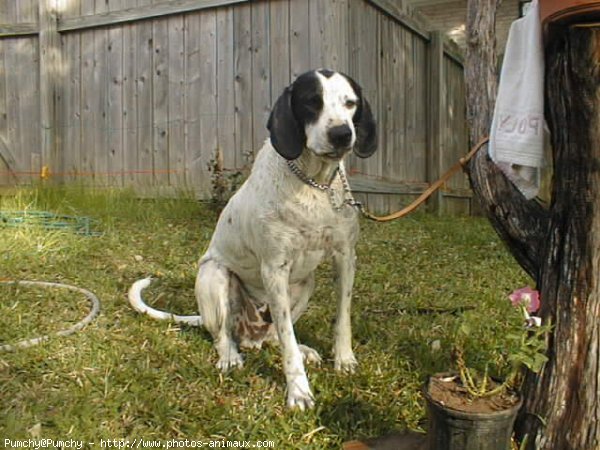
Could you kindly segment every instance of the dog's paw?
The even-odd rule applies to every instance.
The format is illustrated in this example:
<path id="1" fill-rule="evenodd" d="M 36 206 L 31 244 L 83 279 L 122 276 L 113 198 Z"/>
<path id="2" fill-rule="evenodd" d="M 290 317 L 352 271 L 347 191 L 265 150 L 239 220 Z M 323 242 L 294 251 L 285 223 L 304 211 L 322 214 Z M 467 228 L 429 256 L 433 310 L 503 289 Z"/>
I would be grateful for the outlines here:
<path id="1" fill-rule="evenodd" d="M 348 355 L 342 356 L 336 356 L 334 362 L 334 370 L 347 373 L 354 373 L 358 367 L 358 363 L 352 352 Z"/>
<path id="2" fill-rule="evenodd" d="M 288 383 L 287 406 L 291 409 L 299 409 L 302 411 L 313 408 L 315 404 L 313 395 L 308 384 L 308 381 L 305 376 L 304 379 L 297 378 L 294 382 Z"/>
<path id="3" fill-rule="evenodd" d="M 235 368 L 239 368 L 243 367 L 243 358 L 239 353 L 235 352 L 236 353 L 231 353 L 226 357 L 220 357 L 216 365 L 216 366 L 220 371 L 225 372 Z"/>
<path id="4" fill-rule="evenodd" d="M 318 366 L 321 364 L 322 360 L 320 354 L 315 350 L 310 347 L 303 345 L 299 345 L 299 348 L 302 354 L 303 359 L 304 363 L 310 364 L 314 364 Z"/>

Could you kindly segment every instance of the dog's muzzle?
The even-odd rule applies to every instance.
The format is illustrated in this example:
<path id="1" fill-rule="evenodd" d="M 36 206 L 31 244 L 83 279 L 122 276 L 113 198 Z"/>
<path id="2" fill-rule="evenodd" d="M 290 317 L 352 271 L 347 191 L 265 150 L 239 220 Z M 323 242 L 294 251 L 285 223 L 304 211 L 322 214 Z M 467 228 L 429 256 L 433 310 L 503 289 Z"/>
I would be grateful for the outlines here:
<path id="1" fill-rule="evenodd" d="M 334 155 L 338 157 L 343 156 L 345 152 L 349 150 L 351 146 L 353 135 L 352 129 L 348 125 L 344 124 L 330 128 L 327 133 L 329 142 L 333 146 L 334 150 Z"/>

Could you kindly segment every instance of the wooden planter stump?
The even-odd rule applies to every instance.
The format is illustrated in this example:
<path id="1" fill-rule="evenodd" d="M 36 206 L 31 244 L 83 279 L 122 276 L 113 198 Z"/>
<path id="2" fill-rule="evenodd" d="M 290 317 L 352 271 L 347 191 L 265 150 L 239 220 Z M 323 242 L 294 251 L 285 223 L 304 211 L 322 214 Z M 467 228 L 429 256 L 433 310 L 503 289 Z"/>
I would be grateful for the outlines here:
<path id="1" fill-rule="evenodd" d="M 517 431 L 520 438 L 528 437 L 528 450 L 576 450 L 600 448 L 600 430 L 595 419 L 600 416 L 600 384 L 593 382 L 600 374 L 600 249 L 600 24 L 594 23 L 600 3 L 586 2 L 591 7 L 584 16 L 575 14 L 569 8 L 578 2 L 564 2 L 564 14 L 548 12 L 546 19 L 549 33 L 546 37 L 546 117 L 551 133 L 554 169 L 551 205 L 545 209 L 535 201 L 526 201 L 489 159 L 487 152 L 481 152 L 470 162 L 469 175 L 475 192 L 493 225 L 521 266 L 536 280 L 542 299 L 541 315 L 545 323 L 552 323 L 554 327 L 548 338 L 548 362 L 540 374 L 527 374 L 524 389 L 524 405 L 517 423 Z M 553 17 L 562 19 L 557 23 L 548 21 Z"/>

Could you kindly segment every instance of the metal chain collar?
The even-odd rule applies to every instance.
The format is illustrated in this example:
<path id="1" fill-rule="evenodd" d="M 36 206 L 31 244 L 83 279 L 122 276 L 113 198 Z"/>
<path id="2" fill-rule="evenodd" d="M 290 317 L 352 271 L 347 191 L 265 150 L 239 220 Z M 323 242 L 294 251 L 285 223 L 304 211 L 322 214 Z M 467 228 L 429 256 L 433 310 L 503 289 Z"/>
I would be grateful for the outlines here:
<path id="1" fill-rule="evenodd" d="M 346 206 L 350 206 L 358 209 L 361 213 L 366 214 L 366 212 L 361 203 L 355 200 L 352 194 L 350 186 L 344 171 L 342 167 L 338 166 L 333 174 L 329 184 L 321 184 L 310 178 L 297 166 L 295 162 L 291 160 L 287 160 L 287 164 L 291 172 L 299 178 L 303 182 L 309 186 L 328 193 L 329 199 L 332 207 L 335 211 L 339 211 Z M 335 197 L 335 192 L 331 185 L 336 175 L 339 175 L 343 188 L 343 200 L 340 204 L 336 204 Z"/>

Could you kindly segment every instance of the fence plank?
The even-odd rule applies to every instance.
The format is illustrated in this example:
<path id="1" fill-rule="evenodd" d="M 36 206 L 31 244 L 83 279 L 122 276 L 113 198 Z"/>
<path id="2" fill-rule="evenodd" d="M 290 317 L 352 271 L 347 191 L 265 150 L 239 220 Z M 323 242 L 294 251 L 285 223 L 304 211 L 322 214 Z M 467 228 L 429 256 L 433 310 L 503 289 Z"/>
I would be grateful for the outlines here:
<path id="1" fill-rule="evenodd" d="M 201 148 L 201 168 L 203 175 L 200 187 L 204 198 L 210 198 L 212 195 L 211 175 L 206 169 L 212 167 L 219 156 L 217 152 L 218 144 L 218 136 L 217 79 L 217 21 L 216 13 L 213 9 L 200 12 L 201 24 L 201 41 L 200 56 L 202 63 L 200 70 L 200 101 L 196 104 L 200 110 L 200 127 L 202 131 Z"/>
<path id="2" fill-rule="evenodd" d="M 125 108 L 123 96 L 123 28 L 118 27 L 107 30 L 107 55 L 106 59 L 107 63 L 107 136 L 108 156 L 107 169 L 112 175 L 108 177 L 108 183 L 112 186 L 122 186 L 124 174 L 119 173 L 123 171 L 124 163 L 124 157 L 123 136 L 124 132 L 123 119 L 123 112 Z"/>
<path id="3" fill-rule="evenodd" d="M 110 129 L 108 125 L 107 99 L 108 95 L 108 64 L 107 60 L 108 30 L 104 29 L 93 30 L 93 80 L 92 82 L 94 89 L 92 96 L 92 107 L 95 111 L 96 120 L 92 127 L 92 139 L 94 143 L 94 164 L 95 180 L 97 184 L 104 186 L 108 186 L 109 149 L 108 137 L 110 133 Z M 95 2 L 94 9 L 94 13 L 102 13 L 106 8 L 106 2 Z"/>
<path id="4" fill-rule="evenodd" d="M 443 44 L 441 32 L 437 32 L 432 35 L 429 66 L 430 67 L 429 82 L 430 101 L 429 104 L 429 129 L 427 178 L 429 182 L 433 182 L 439 178 L 442 173 L 441 160 L 443 153 L 444 107 L 444 77 Z M 428 204 L 430 211 L 440 213 L 442 198 L 439 190 L 429 198 Z"/>
<path id="5" fill-rule="evenodd" d="M 200 70 L 202 63 L 200 56 L 200 48 L 202 44 L 200 33 L 200 16 L 197 14 L 191 14 L 185 17 L 185 43 L 186 47 L 185 64 L 185 119 L 184 127 L 186 159 L 186 179 L 188 184 L 193 187 L 197 194 L 199 194 L 199 187 L 202 176 L 200 147 L 200 143 L 202 138 L 200 126 L 200 111 L 198 105 L 198 100 L 200 97 Z"/>
<path id="6" fill-rule="evenodd" d="M 216 32 L 217 48 L 216 77 L 217 81 L 216 92 L 217 98 L 216 105 L 217 117 L 218 148 L 223 157 L 224 169 L 236 169 L 235 138 L 235 116 L 234 112 L 235 106 L 234 77 L 234 54 L 232 42 L 233 34 L 233 8 L 219 8 L 216 13 L 217 28 Z"/>
<path id="7" fill-rule="evenodd" d="M 419 102 L 415 95 L 416 87 L 415 58 L 416 40 L 415 35 L 407 30 L 404 30 L 403 34 L 404 52 L 404 61 L 400 63 L 404 65 L 405 80 L 404 99 L 402 102 L 404 111 L 404 130 L 401 141 L 402 151 L 406 157 L 405 164 L 405 179 L 418 180 L 424 180 L 424 173 L 419 172 L 419 160 L 423 157 L 413 144 L 416 138 L 415 133 L 415 124 L 417 116 L 417 105 Z"/>
<path id="8" fill-rule="evenodd" d="M 123 28 L 123 110 L 122 114 L 123 132 L 123 148 L 125 153 L 123 163 L 123 168 L 124 172 L 123 181 L 124 185 L 130 187 L 135 185 L 137 179 L 133 171 L 137 169 L 137 145 L 138 135 L 137 116 L 138 112 L 137 103 L 137 76 L 136 72 L 137 62 L 137 25 L 125 25 Z"/>
<path id="9" fill-rule="evenodd" d="M 380 44 L 380 50 L 378 54 L 377 68 L 378 92 L 378 124 L 379 150 L 370 158 L 366 162 L 366 173 L 373 176 L 384 177 L 386 172 L 385 165 L 388 157 L 389 147 L 391 144 L 391 110 L 392 88 L 390 68 L 391 64 L 391 53 L 392 35 L 391 37 L 392 23 L 388 17 L 380 14 L 378 17 L 378 40 Z M 377 212 L 384 212 L 389 205 L 384 197 L 372 195 L 368 195 L 367 198 L 369 208 Z"/>
<path id="10" fill-rule="evenodd" d="M 466 114 L 465 95 L 462 67 L 457 63 L 455 58 L 445 52 L 443 60 L 445 74 L 444 86 L 446 86 L 445 95 L 445 107 L 443 113 L 445 124 L 443 138 L 446 145 L 441 161 L 443 170 L 445 170 L 466 153 L 468 146 L 466 126 L 464 118 Z M 464 195 L 468 192 L 469 184 L 467 177 L 463 174 L 456 174 L 447 184 L 442 194 L 443 198 L 443 212 L 449 214 L 468 214 L 470 210 L 470 195 Z"/>
<path id="11" fill-rule="evenodd" d="M 389 175 L 388 165 L 391 164 L 391 158 L 390 149 L 393 145 L 392 103 L 394 97 L 393 86 L 393 57 L 395 53 L 395 49 L 393 46 L 393 24 L 391 20 L 386 17 L 380 17 L 380 24 L 381 38 L 382 46 L 381 50 L 380 69 L 381 73 L 380 78 L 381 93 L 380 102 L 380 128 L 381 150 L 378 156 L 379 165 L 375 173 L 384 175 L 384 177 Z"/>
<path id="12" fill-rule="evenodd" d="M 65 73 L 62 78 L 63 82 L 60 89 L 62 93 L 63 107 L 61 115 L 62 121 L 59 126 L 61 152 L 63 156 L 63 162 L 62 166 L 65 173 L 69 174 L 81 170 L 81 91 L 81 71 L 82 67 L 81 52 L 81 37 L 78 33 L 62 37 L 62 52 L 64 60 L 63 66 Z M 79 4 L 70 3 L 65 13 L 80 13 Z M 74 176 L 66 175 L 63 179 L 68 182 L 75 180 Z"/>
<path id="13" fill-rule="evenodd" d="M 346 71 L 348 66 L 348 4 L 347 0 L 330 0 L 322 3 L 323 8 L 322 12 L 323 34 L 322 49 L 324 56 L 321 66 L 333 70 Z"/>
<path id="14" fill-rule="evenodd" d="M 427 126 L 428 97 L 427 86 L 428 73 L 427 52 L 427 43 L 417 36 L 413 36 L 414 54 L 415 63 L 414 68 L 415 87 L 414 96 L 411 101 L 415 104 L 414 133 L 408 144 L 412 146 L 414 152 L 418 155 L 415 161 L 416 166 L 414 167 L 415 173 L 419 174 L 421 180 L 427 180 L 427 137 L 429 133 Z"/>
<path id="15" fill-rule="evenodd" d="M 43 164 L 49 166 L 51 170 L 57 172 L 61 171 L 56 138 L 56 122 L 55 103 L 60 65 L 60 37 L 57 31 L 57 13 L 54 0 L 40 0 L 39 7 L 40 27 L 39 46 L 40 108 L 41 130 L 41 151 Z M 22 2 L 21 6 L 31 6 L 30 2 Z M 29 17 L 32 13 L 25 14 Z"/>
<path id="16" fill-rule="evenodd" d="M 168 132 L 168 143 L 169 165 L 169 184 L 179 189 L 186 187 L 185 178 L 186 160 L 184 127 L 185 113 L 185 30 L 184 15 L 169 17 L 168 21 L 169 25 L 168 36 L 169 47 L 168 52 L 168 109 L 169 113 Z"/>
<path id="17" fill-rule="evenodd" d="M 271 65 L 271 74 L 270 72 L 272 97 L 275 99 L 290 82 L 290 5 L 288 0 L 269 2 L 270 10 L 270 26 L 269 37 L 270 59 L 277 62 Z"/>
<path id="18" fill-rule="evenodd" d="M 94 105 L 98 108 L 98 116 L 100 120 L 96 125 L 94 132 L 94 138 L 97 148 L 95 149 L 96 157 L 95 170 L 97 174 L 97 178 L 96 183 L 106 186 L 110 184 L 111 180 L 109 174 L 109 169 L 111 156 L 110 147 L 110 137 L 112 133 L 109 121 L 109 113 L 108 109 L 110 105 L 109 92 L 109 86 L 110 66 L 108 58 L 109 56 L 109 29 L 99 29 L 94 31 L 94 55 L 95 73 L 98 78 L 95 82 L 99 89 L 96 95 L 98 98 Z M 94 4 L 94 14 L 102 14 L 108 11 L 108 2 L 104 1 L 96 1 Z"/>
<path id="19" fill-rule="evenodd" d="M 186 36 L 187 53 L 186 66 L 186 146 L 189 156 L 187 160 L 191 183 L 202 198 L 209 198 L 212 193 L 210 175 L 208 170 L 214 157 L 217 145 L 216 96 L 216 16 L 214 11 L 206 11 L 199 14 L 194 14 L 187 17 Z"/>
<path id="20" fill-rule="evenodd" d="M 324 28 L 324 16 L 326 15 L 329 8 L 329 0 L 310 0 L 309 5 L 309 16 L 310 38 L 310 65 L 312 69 L 320 68 L 329 65 L 325 63 L 325 57 L 323 52 Z"/>
<path id="21" fill-rule="evenodd" d="M 40 174 L 42 161 L 41 154 L 41 129 L 40 116 L 41 112 L 40 101 L 40 77 L 38 61 L 39 55 L 38 39 L 30 37 L 17 39 L 17 63 L 18 71 L 17 94 L 20 98 L 19 109 L 14 112 L 19 115 L 18 141 L 20 139 L 25 167 L 36 174 Z"/>
<path id="22" fill-rule="evenodd" d="M 349 73 L 362 87 L 364 96 L 370 104 L 372 110 L 376 120 L 379 119 L 378 77 L 379 55 L 378 22 L 378 13 L 365 2 L 358 2 L 354 1 L 349 3 L 349 28 L 353 31 L 349 33 Z M 362 159 L 351 155 L 347 166 L 350 172 L 354 171 L 366 174 L 369 173 L 370 161 L 376 160 L 377 156 L 367 159 Z M 380 142 L 377 155 L 382 151 Z"/>
<path id="23" fill-rule="evenodd" d="M 134 172 L 137 168 L 137 137 L 138 133 L 137 122 L 137 93 L 136 89 L 137 81 L 137 75 L 136 71 L 137 61 L 137 27 L 135 24 L 125 24 L 120 27 L 122 30 L 122 103 L 123 107 L 122 114 L 122 124 L 123 130 L 122 134 L 123 158 L 123 175 L 122 179 L 124 186 L 131 187 L 136 185 L 137 178 Z M 125 8 L 136 4 L 136 0 L 122 0 L 121 6 Z"/>
<path id="24" fill-rule="evenodd" d="M 252 6 L 248 4 L 239 5 L 234 9 L 233 16 L 234 65 L 235 77 L 234 89 L 235 105 L 234 111 L 235 115 L 235 167 L 242 167 L 253 159 L 254 146 L 253 133 L 252 106 L 253 102 L 252 81 L 252 58 L 253 54 L 252 41 Z"/>
<path id="25" fill-rule="evenodd" d="M 136 24 L 137 32 L 136 86 L 137 104 L 137 125 L 138 129 L 137 140 L 138 163 L 137 168 L 139 172 L 137 178 L 139 186 L 147 190 L 154 184 L 153 170 L 154 172 L 153 149 L 154 137 L 152 81 L 153 77 L 152 69 L 153 53 L 153 22 L 141 22 Z"/>
<path id="26" fill-rule="evenodd" d="M 39 119 L 40 115 L 39 96 L 39 69 L 36 65 L 39 55 L 38 44 L 33 35 L 39 32 L 37 22 L 37 11 L 32 11 L 32 2 L 17 4 L 17 1 L 4 2 L 1 22 L 12 22 L 0 27 L 0 37 L 19 37 L 19 39 L 4 39 L 0 42 L 1 50 L 1 74 L 0 91 L 1 99 L 0 138 L 2 138 L 0 161 L 0 170 L 4 172 L 0 177 L 0 183 L 17 183 L 38 178 L 41 161 L 39 139 L 42 134 Z M 15 178 L 15 173 L 21 173 Z M 31 172 L 30 176 L 26 173 Z"/>
<path id="27" fill-rule="evenodd" d="M 408 73 L 407 39 L 410 33 L 400 27 L 392 25 L 392 37 L 393 49 L 391 70 L 392 70 L 391 104 L 392 108 L 390 125 L 392 129 L 391 138 L 391 146 L 387 147 L 389 164 L 388 176 L 389 180 L 415 180 L 414 173 L 409 172 L 410 161 L 414 156 L 406 144 L 407 122 L 406 109 L 410 100 L 409 92 L 411 80 Z"/>
<path id="28" fill-rule="evenodd" d="M 290 71 L 292 80 L 296 78 L 303 73 L 311 69 L 310 56 L 310 35 L 309 12 L 309 0 L 292 0 L 289 5 L 290 39 Z"/>
<path id="29" fill-rule="evenodd" d="M 253 148 L 256 150 L 260 149 L 267 135 L 265 127 L 271 107 L 270 72 L 271 63 L 268 43 L 269 21 L 269 7 L 268 2 L 252 2 L 252 45 L 253 49 L 252 70 L 253 80 L 252 78 L 253 108 L 252 116 L 253 118 L 253 137 L 254 143 Z"/>
<path id="30" fill-rule="evenodd" d="M 153 178 L 155 183 L 160 186 L 168 185 L 169 176 L 167 171 L 169 167 L 168 124 L 170 119 L 169 110 L 169 69 L 168 65 L 169 57 L 169 29 L 167 20 L 157 20 L 153 22 L 152 49 L 152 77 L 153 145 Z"/>
<path id="31" fill-rule="evenodd" d="M 94 76 L 94 35 L 93 31 L 88 31 L 81 34 L 81 126 L 82 130 L 81 139 L 81 146 L 78 150 L 80 153 L 80 164 L 79 171 L 92 174 L 95 170 L 94 164 L 95 148 L 95 143 L 93 139 L 93 129 L 97 126 L 98 122 L 96 115 L 97 110 L 94 107 L 94 99 L 96 96 L 96 88 L 93 84 Z M 81 14 L 93 14 L 94 7 L 93 0 L 82 0 L 81 5 Z"/>
<path id="32" fill-rule="evenodd" d="M 5 59 L 6 67 L 11 69 L 6 72 L 7 106 L 7 143 L 16 159 L 17 171 L 26 173 L 31 171 L 31 176 L 21 176 L 19 181 L 29 181 L 32 177 L 37 179 L 41 165 L 41 157 L 40 94 L 39 85 L 40 81 L 39 62 L 40 55 L 37 36 L 23 36 L 23 32 L 19 37 L 6 39 L 6 55 Z M 25 22 L 32 23 L 36 21 L 38 12 L 32 10 L 33 4 L 28 0 L 24 3 L 14 1 L 8 2 L 5 12 L 7 20 L 17 24 Z"/>

